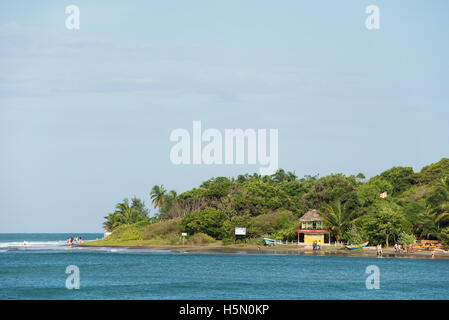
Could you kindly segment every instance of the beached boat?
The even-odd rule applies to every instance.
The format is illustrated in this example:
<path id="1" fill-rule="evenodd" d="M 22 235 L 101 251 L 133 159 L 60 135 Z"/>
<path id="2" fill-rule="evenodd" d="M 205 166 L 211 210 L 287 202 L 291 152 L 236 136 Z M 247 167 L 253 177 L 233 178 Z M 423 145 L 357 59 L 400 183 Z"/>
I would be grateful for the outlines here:
<path id="1" fill-rule="evenodd" d="M 354 250 L 363 248 L 367 246 L 368 244 L 368 242 L 364 242 L 366 243 L 359 244 L 347 245 L 346 248 L 350 250 Z"/>
<path id="2" fill-rule="evenodd" d="M 279 244 L 281 244 L 281 241 L 279 240 L 275 240 L 267 238 L 264 238 L 265 245 L 268 246 Z"/>

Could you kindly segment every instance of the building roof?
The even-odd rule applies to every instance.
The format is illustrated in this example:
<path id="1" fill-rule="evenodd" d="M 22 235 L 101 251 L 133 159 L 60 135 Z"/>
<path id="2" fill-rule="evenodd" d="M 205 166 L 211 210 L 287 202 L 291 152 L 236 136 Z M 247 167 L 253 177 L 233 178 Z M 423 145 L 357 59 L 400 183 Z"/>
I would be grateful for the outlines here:
<path id="1" fill-rule="evenodd" d="M 318 213 L 316 209 L 312 209 L 314 210 L 310 210 L 303 215 L 299 220 L 302 222 L 317 221 L 322 221 L 322 219 L 320 215 Z"/>

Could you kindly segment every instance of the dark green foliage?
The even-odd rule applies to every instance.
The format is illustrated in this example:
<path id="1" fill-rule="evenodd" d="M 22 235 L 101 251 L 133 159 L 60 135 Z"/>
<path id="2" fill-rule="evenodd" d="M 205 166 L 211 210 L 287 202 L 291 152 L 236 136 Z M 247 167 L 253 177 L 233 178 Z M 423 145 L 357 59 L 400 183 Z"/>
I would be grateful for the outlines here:
<path id="1" fill-rule="evenodd" d="M 207 208 L 201 211 L 196 211 L 189 214 L 184 217 L 181 221 L 181 226 L 187 233 L 192 235 L 196 233 L 204 233 L 216 239 L 223 239 L 224 233 L 222 226 L 224 221 L 228 220 L 228 216 L 222 211 L 214 208 Z"/>
<path id="2" fill-rule="evenodd" d="M 399 207 L 393 204 L 385 202 L 386 203 L 378 204 L 372 208 L 372 211 L 361 218 L 360 222 L 370 241 L 371 245 L 374 245 L 379 243 L 386 244 L 387 248 L 392 242 L 396 240 L 401 232 L 411 232 L 411 225 L 400 211 Z"/>
<path id="3" fill-rule="evenodd" d="M 413 184 L 416 183 L 413 169 L 410 167 L 394 167 L 381 173 L 379 176 L 383 179 L 391 184 L 393 188 L 393 193 L 399 193 L 409 187 Z"/>
<path id="4" fill-rule="evenodd" d="M 327 204 L 334 202 L 338 200 L 347 205 L 348 209 L 353 209 L 358 206 L 357 187 L 359 182 L 356 181 L 355 176 L 347 177 L 342 174 L 333 174 L 321 178 L 315 181 L 313 187 L 302 198 L 305 208 L 310 209 L 318 209 Z"/>
<path id="5" fill-rule="evenodd" d="M 442 158 L 439 162 L 423 167 L 421 171 L 416 175 L 416 179 L 418 181 L 416 182 L 428 184 L 426 183 L 431 183 L 449 174 L 449 158 Z"/>
<path id="6" fill-rule="evenodd" d="M 170 190 L 168 193 L 163 195 L 163 203 L 164 205 L 159 209 L 159 213 L 158 218 L 162 219 L 163 220 L 174 207 L 177 199 L 177 194 L 175 190 Z"/>
<path id="7" fill-rule="evenodd" d="M 213 198 L 217 199 L 228 195 L 230 193 L 231 189 L 233 186 L 233 182 L 227 178 L 223 177 L 216 177 L 218 178 L 213 178 L 207 181 L 203 182 L 200 188 L 204 188 L 206 190 L 204 194 L 206 197 Z"/>
<path id="8" fill-rule="evenodd" d="M 113 213 L 109 213 L 105 218 L 105 222 L 103 224 L 104 229 L 108 231 L 112 231 L 119 226 L 124 224 L 128 225 L 137 223 L 138 222 L 149 222 L 149 210 L 145 206 L 143 201 L 133 196 L 130 206 L 128 198 L 125 198 L 122 203 L 117 204 Z"/>
<path id="9" fill-rule="evenodd" d="M 260 231 L 259 235 L 265 235 L 276 234 L 277 231 L 288 229 L 291 227 L 299 225 L 298 218 L 294 216 L 294 214 L 286 210 L 278 210 L 278 211 L 258 216 L 253 218 L 252 221 L 253 226 Z"/>
<path id="10" fill-rule="evenodd" d="M 364 230 L 354 224 L 345 232 L 345 233 L 342 238 L 345 242 L 352 244 L 361 244 L 367 241 L 368 237 L 365 233 Z"/>
<path id="11" fill-rule="evenodd" d="M 337 241 L 340 241 L 344 233 L 357 221 L 356 212 L 348 207 L 348 202 L 344 206 L 340 200 L 336 200 L 332 203 L 326 205 L 321 209 L 320 214 L 324 222 L 333 233 Z"/>
<path id="12" fill-rule="evenodd" d="M 408 221 L 411 225 L 414 233 L 417 234 L 421 234 L 422 232 L 422 218 L 425 214 L 426 210 L 426 207 L 423 202 L 410 202 L 402 207 L 402 212 L 404 216 Z"/>

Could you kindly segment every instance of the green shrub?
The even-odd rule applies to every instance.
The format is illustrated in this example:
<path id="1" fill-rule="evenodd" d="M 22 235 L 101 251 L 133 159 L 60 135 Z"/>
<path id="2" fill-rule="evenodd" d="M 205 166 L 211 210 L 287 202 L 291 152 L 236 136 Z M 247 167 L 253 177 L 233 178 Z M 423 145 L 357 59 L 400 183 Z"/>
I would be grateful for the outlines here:
<path id="1" fill-rule="evenodd" d="M 261 231 L 259 235 L 269 235 L 274 233 L 277 231 L 284 229 L 289 229 L 294 227 L 299 224 L 298 220 L 292 212 L 285 210 L 278 210 L 278 211 L 270 213 L 257 216 L 252 219 L 253 226 Z"/>
<path id="2" fill-rule="evenodd" d="M 412 234 L 407 233 L 405 232 L 401 232 L 399 235 L 397 242 L 402 245 L 408 246 L 410 245 L 414 245 L 414 244 L 416 240 L 415 236 Z"/>
<path id="3" fill-rule="evenodd" d="M 342 239 L 343 240 L 352 244 L 360 244 L 365 242 L 367 238 L 366 234 L 363 231 L 363 230 L 355 225 L 353 225 L 343 234 Z"/>
<path id="4" fill-rule="evenodd" d="M 225 238 L 223 239 L 222 240 L 222 244 L 226 246 L 226 245 L 230 245 L 232 244 L 234 240 L 233 239 Z"/>
<path id="5" fill-rule="evenodd" d="M 130 240 L 139 240 L 143 239 L 143 236 L 146 230 L 150 224 L 149 222 L 138 222 L 138 223 L 130 225 L 122 225 L 116 228 L 108 238 L 108 240 L 119 240 L 123 241 Z"/>
<path id="6" fill-rule="evenodd" d="M 248 238 L 247 241 L 248 244 L 255 245 L 263 246 L 265 243 L 263 239 L 263 237 L 258 237 L 256 238 Z"/>
<path id="7" fill-rule="evenodd" d="M 193 245 L 204 245 L 216 242 L 216 240 L 208 235 L 203 233 L 196 233 L 196 234 L 192 236 L 187 239 L 186 244 Z"/>
<path id="8" fill-rule="evenodd" d="M 179 222 L 180 224 L 180 219 L 174 219 L 172 220 L 168 220 L 156 223 L 153 224 L 147 227 L 143 235 L 143 239 L 146 240 L 169 239 L 173 238 L 173 237 L 181 232 Z"/>
<path id="9" fill-rule="evenodd" d="M 183 237 L 179 234 L 175 234 L 173 235 L 169 235 L 171 236 L 167 239 L 170 243 L 170 244 L 174 245 L 178 245 L 183 243 Z"/>
<path id="10" fill-rule="evenodd" d="M 224 235 L 223 227 L 223 222 L 229 218 L 223 211 L 213 208 L 208 207 L 201 211 L 196 211 L 191 213 L 187 215 L 182 219 L 180 224 L 185 231 L 189 234 L 192 235 L 196 233 L 204 233 L 214 238 L 218 239 L 222 239 Z"/>

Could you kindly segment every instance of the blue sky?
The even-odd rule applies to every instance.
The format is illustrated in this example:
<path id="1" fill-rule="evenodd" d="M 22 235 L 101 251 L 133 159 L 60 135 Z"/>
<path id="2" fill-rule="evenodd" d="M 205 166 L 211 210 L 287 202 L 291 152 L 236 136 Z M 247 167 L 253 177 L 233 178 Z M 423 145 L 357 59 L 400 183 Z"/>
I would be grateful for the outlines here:
<path id="1" fill-rule="evenodd" d="M 229 176 L 258 171 L 259 165 L 174 166 L 170 161 L 170 132 L 177 128 L 191 129 L 193 120 L 201 120 L 204 128 L 277 128 L 279 132 L 279 166 L 300 175 L 337 173 L 374 175 L 393 166 L 412 166 L 415 170 L 448 156 L 449 144 L 449 44 L 449 1 L 171 1 L 7 1 L 0 2 L 0 232 L 100 232 L 103 216 L 125 197 L 139 196 L 149 205 L 149 191 L 155 183 L 182 192 L 213 176 Z M 71 3 L 80 7 L 81 30 L 71 31 L 65 28 L 65 7 Z M 380 7 L 380 30 L 367 30 L 365 9 L 370 3 Z"/>

